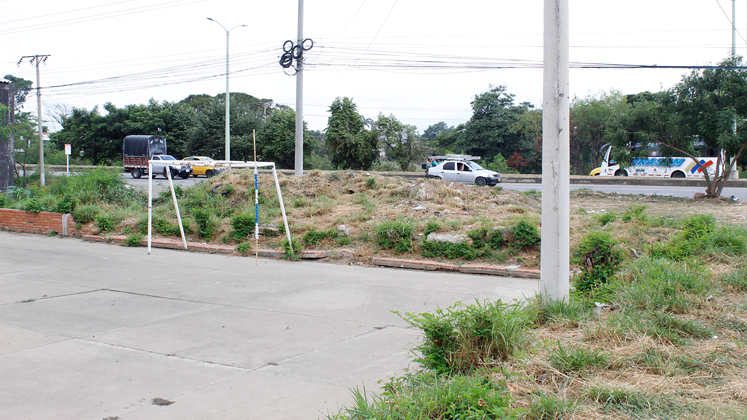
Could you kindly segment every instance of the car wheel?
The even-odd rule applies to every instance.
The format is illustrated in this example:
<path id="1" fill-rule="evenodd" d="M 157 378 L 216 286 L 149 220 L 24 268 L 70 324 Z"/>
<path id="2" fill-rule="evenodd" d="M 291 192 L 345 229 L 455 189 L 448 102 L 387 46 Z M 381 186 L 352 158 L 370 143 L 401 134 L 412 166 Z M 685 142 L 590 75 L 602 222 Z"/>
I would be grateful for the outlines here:
<path id="1" fill-rule="evenodd" d="M 485 186 L 487 183 L 486 179 L 481 177 L 479 177 L 475 179 L 475 185 L 481 186 Z"/>
<path id="2" fill-rule="evenodd" d="M 184 174 L 180 175 L 182 179 L 189 179 L 190 175 L 191 174 Z"/>
<path id="3" fill-rule="evenodd" d="M 671 173 L 671 178 L 686 178 L 686 176 L 683 172 L 679 171 L 678 171 Z"/>
<path id="4" fill-rule="evenodd" d="M 210 178 L 210 177 L 214 176 L 214 171 L 209 169 L 205 173 L 206 177 Z"/>
<path id="5" fill-rule="evenodd" d="M 624 170 L 620 169 L 615 172 L 615 176 L 628 176 L 628 173 Z"/>
<path id="6" fill-rule="evenodd" d="M 142 174 L 141 170 L 136 168 L 132 170 L 131 174 L 132 178 L 138 179 L 141 178 Z"/>

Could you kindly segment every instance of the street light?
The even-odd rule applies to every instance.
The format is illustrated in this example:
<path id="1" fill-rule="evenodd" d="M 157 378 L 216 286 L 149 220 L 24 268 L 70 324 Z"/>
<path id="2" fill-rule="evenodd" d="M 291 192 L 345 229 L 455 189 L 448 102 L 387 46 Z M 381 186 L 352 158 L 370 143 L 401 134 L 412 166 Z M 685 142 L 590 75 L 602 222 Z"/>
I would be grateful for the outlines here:
<path id="1" fill-rule="evenodd" d="M 225 160 L 230 162 L 230 102 L 229 79 L 229 37 L 231 31 L 237 28 L 248 26 L 244 24 L 238 25 L 232 29 L 228 30 L 221 24 L 217 21 L 208 17 L 207 19 L 216 23 L 222 27 L 226 32 L 226 94 L 225 103 L 226 115 L 225 119 L 226 123 L 225 134 Z"/>

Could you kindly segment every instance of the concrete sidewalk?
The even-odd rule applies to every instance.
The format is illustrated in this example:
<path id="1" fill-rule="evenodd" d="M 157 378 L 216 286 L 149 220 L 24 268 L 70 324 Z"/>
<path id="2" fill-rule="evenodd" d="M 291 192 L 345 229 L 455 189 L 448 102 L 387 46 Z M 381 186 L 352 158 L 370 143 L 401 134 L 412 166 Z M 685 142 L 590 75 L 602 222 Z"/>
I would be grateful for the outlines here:
<path id="1" fill-rule="evenodd" d="M 149 256 L 144 248 L 131 248 L 59 238 L 0 232 L 0 420 L 43 419 L 176 419 L 315 419 L 350 402 L 350 387 L 362 386 L 378 392 L 379 382 L 399 373 L 411 363 L 410 349 L 418 343 L 419 333 L 390 311 L 425 312 L 461 301 L 469 304 L 476 298 L 511 300 L 534 295 L 539 281 L 486 276 L 261 259 L 255 267 L 255 259 L 157 249 Z M 153 405 L 154 397 L 174 402 L 169 405 Z"/>

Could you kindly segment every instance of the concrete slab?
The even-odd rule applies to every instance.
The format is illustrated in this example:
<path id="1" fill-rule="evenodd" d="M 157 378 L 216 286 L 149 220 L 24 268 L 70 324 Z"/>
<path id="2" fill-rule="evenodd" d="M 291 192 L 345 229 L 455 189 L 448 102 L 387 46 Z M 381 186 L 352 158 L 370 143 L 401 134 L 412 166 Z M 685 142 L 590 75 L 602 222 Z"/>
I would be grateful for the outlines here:
<path id="1" fill-rule="evenodd" d="M 409 327 L 391 311 L 427 312 L 460 301 L 471 303 L 475 298 L 507 301 L 535 293 L 537 281 L 460 274 L 357 267 L 309 262 L 293 262 L 247 258 L 157 249 L 149 257 L 144 248 L 131 248 L 67 239 L 0 232 L 0 361 L 0 420 L 51 418 L 70 420 L 116 417 L 123 420 L 152 419 L 283 419 L 316 418 L 351 401 L 350 388 L 364 385 L 370 390 L 379 390 L 378 382 L 397 374 L 411 364 L 409 350 L 416 345 L 420 332 Z M 153 397 L 175 401 L 167 406 L 151 405 Z"/>

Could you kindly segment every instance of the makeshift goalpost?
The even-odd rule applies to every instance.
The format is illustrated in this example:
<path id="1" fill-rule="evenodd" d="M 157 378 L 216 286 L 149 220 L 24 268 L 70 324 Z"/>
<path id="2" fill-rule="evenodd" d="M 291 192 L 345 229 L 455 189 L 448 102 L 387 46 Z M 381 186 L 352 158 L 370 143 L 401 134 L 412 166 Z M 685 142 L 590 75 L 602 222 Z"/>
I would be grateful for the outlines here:
<path id="1" fill-rule="evenodd" d="M 255 243 L 257 243 L 259 235 L 259 215 L 258 192 L 258 168 L 271 168 L 277 192 L 287 238 L 291 254 L 293 254 L 291 234 L 289 229 L 285 210 L 281 191 L 274 162 L 238 161 L 212 161 L 208 162 L 194 161 L 170 161 L 165 172 L 168 180 L 171 194 L 174 205 L 184 249 L 188 249 L 186 238 L 183 227 L 171 173 L 171 166 L 207 166 L 230 169 L 233 168 L 254 168 L 255 194 Z M 153 160 L 149 160 L 148 177 L 149 181 L 148 194 L 148 256 L 152 251 L 152 215 L 153 183 Z M 258 255 L 258 250 L 255 248 L 255 255 Z M 165 161 L 154 161 L 161 164 Z"/>

